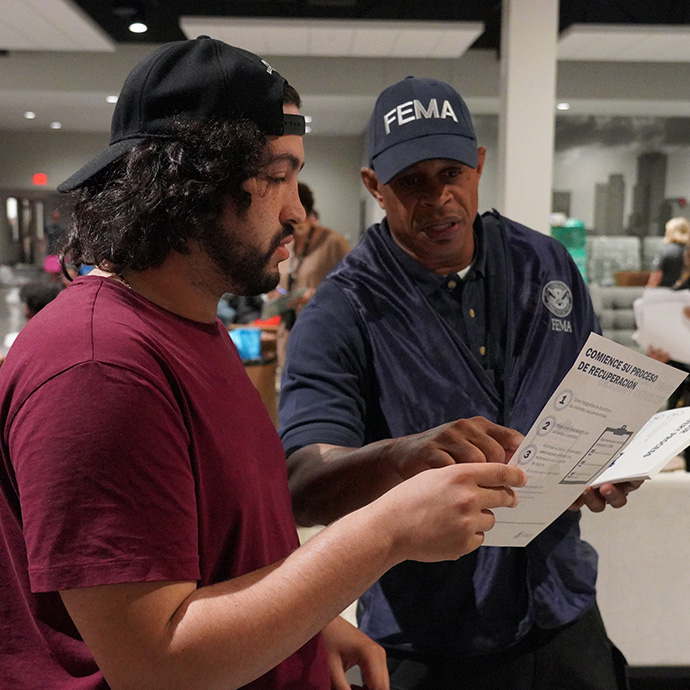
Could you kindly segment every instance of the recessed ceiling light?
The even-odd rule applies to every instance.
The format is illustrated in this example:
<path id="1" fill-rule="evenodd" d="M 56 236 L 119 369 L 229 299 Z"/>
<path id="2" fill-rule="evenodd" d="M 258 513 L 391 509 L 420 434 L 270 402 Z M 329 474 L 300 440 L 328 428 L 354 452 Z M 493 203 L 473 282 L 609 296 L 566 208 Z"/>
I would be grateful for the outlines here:
<path id="1" fill-rule="evenodd" d="M 117 103 L 118 99 L 118 96 L 114 95 L 110 95 L 106 97 L 106 100 L 107 102 L 112 104 Z"/>
<path id="2" fill-rule="evenodd" d="M 53 129 L 60 129 L 62 128 L 62 124 L 61 123 L 57 121 L 54 121 L 50 123 L 50 127 Z"/>
<path id="3" fill-rule="evenodd" d="M 304 119 L 306 123 L 311 123 L 313 120 L 312 116 L 308 115 L 306 115 L 305 114 Z"/>
<path id="4" fill-rule="evenodd" d="M 311 126 L 305 125 L 305 133 L 310 133 L 312 130 Z"/>
<path id="5" fill-rule="evenodd" d="M 35 119 L 36 117 L 36 113 L 32 111 L 27 111 L 24 113 L 24 117 L 27 119 Z"/>
<path id="6" fill-rule="evenodd" d="M 566 111 L 570 109 L 570 104 L 566 102 L 560 102 L 556 104 L 556 109 L 560 111 Z"/>
<path id="7" fill-rule="evenodd" d="M 148 29 L 145 21 L 145 17 L 143 3 L 137 0 L 121 0 L 112 2 L 112 10 L 115 15 L 127 22 L 130 32 L 135 33 L 145 33 Z"/>

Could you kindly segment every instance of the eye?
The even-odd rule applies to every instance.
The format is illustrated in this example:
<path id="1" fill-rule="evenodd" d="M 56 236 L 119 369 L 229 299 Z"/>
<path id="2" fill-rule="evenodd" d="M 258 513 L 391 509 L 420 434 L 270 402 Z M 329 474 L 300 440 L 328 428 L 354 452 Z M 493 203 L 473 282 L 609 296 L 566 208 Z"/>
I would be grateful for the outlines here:
<path id="1" fill-rule="evenodd" d="M 465 170 L 464 166 L 457 167 L 455 166 L 450 168 L 445 169 L 444 174 L 447 179 L 453 180 L 462 175 Z"/>
<path id="2" fill-rule="evenodd" d="M 273 175 L 266 173 L 262 173 L 261 177 L 270 184 L 281 184 L 287 182 L 287 177 L 282 175 Z"/>
<path id="3" fill-rule="evenodd" d="M 397 186 L 398 186 L 402 189 L 413 189 L 419 182 L 419 178 L 413 175 L 409 175 L 398 178 L 395 182 Z"/>

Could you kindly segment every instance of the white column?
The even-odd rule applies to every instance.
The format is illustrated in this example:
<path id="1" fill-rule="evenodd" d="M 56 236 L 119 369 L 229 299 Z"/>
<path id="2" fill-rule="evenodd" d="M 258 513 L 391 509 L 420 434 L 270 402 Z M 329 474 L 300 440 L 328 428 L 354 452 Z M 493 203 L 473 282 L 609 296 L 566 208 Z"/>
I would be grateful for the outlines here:
<path id="1" fill-rule="evenodd" d="M 498 209 L 508 217 L 544 233 L 548 233 L 551 207 L 556 85 L 558 19 L 559 13 L 558 0 L 503 0 L 501 39 L 501 107 L 499 119 L 499 183 L 501 204 Z"/>

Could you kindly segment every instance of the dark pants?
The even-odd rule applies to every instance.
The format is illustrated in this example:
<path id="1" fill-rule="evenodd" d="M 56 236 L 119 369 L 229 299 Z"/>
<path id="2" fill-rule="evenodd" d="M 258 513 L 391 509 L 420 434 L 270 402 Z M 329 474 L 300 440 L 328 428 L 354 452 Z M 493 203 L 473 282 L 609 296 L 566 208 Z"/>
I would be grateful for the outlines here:
<path id="1" fill-rule="evenodd" d="M 391 681 L 391 690 L 628 690 L 626 663 L 622 655 L 608 639 L 598 610 L 595 606 L 575 622 L 554 630 L 535 630 L 513 648 L 502 652 L 469 659 L 417 658 L 404 658 L 389 650 L 388 664 Z"/>

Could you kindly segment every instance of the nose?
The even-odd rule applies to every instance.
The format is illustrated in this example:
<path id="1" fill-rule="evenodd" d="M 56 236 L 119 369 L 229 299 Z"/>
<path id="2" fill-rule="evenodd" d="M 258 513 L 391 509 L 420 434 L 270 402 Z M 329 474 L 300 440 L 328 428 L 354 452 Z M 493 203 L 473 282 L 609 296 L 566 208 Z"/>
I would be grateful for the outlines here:
<path id="1" fill-rule="evenodd" d="M 281 223 L 298 224 L 303 223 L 306 219 L 306 212 L 299 198 L 297 182 L 293 184 L 288 185 L 289 189 L 283 208 L 281 219 Z"/>
<path id="2" fill-rule="evenodd" d="M 449 201 L 452 197 L 450 186 L 443 181 L 439 180 L 430 180 L 423 186 L 421 197 L 422 202 L 428 205 L 443 205 Z"/>

